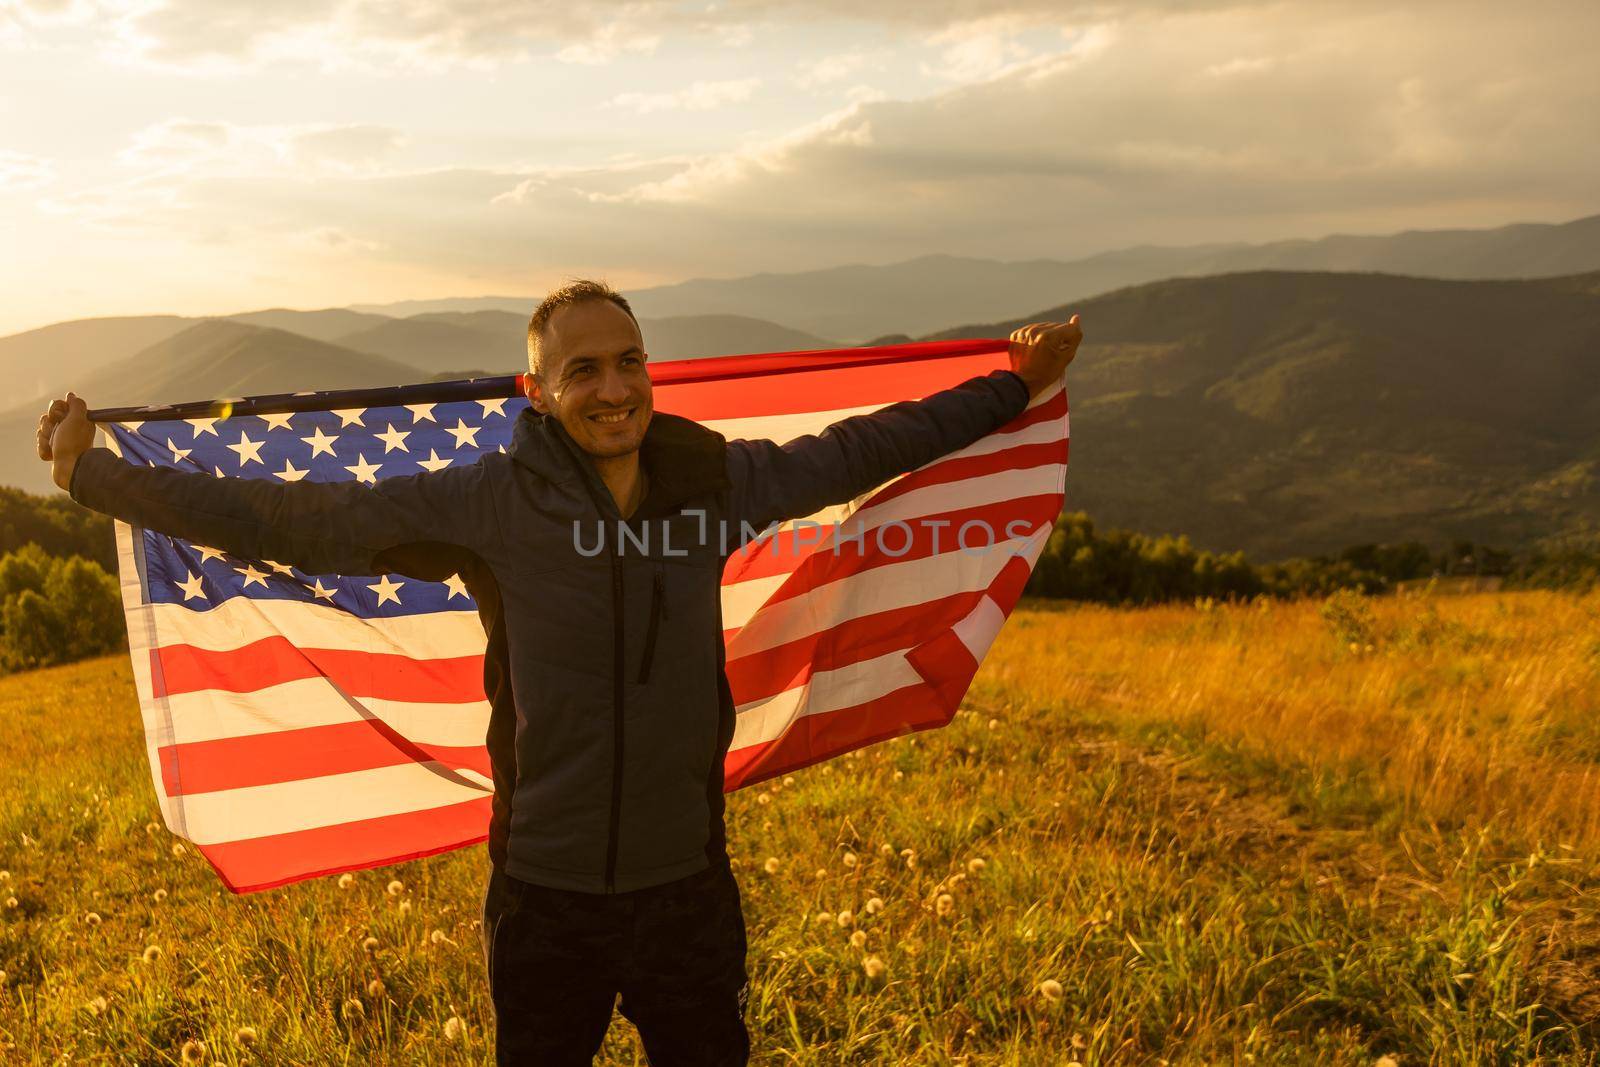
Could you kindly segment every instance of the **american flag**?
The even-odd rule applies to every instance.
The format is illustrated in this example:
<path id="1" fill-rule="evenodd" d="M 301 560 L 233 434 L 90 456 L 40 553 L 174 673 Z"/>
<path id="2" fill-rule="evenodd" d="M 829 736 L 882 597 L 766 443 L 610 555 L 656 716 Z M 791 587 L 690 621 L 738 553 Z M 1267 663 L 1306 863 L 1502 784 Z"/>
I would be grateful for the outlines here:
<path id="1" fill-rule="evenodd" d="M 484 841 L 493 786 L 484 741 L 489 712 L 481 678 L 485 637 L 474 605 L 458 575 L 440 584 L 401 576 L 310 575 L 276 560 L 250 560 L 117 522 L 121 582 L 132 662 L 155 789 L 167 827 L 196 846 L 235 893 L 415 858 Z M 1036 398 L 1017 420 L 979 441 L 833 509 L 787 525 L 733 554 L 721 579 L 728 672 L 739 715 L 724 777 L 730 791 L 890 737 L 949 723 L 991 643 L 1020 595 L 1063 503 L 1068 444 L 1067 395 L 1060 386 Z M 131 463 L 282 482 L 378 479 L 465 464 L 510 444 L 513 422 L 527 405 L 517 376 L 376 390 L 315 393 L 95 414 L 113 451 Z M 1005 340 L 984 340 L 676 361 L 651 365 L 656 410 L 694 418 L 727 437 L 786 441 L 897 401 L 915 399 L 1007 365 Z M 832 551 L 838 529 L 867 533 L 861 550 Z"/>

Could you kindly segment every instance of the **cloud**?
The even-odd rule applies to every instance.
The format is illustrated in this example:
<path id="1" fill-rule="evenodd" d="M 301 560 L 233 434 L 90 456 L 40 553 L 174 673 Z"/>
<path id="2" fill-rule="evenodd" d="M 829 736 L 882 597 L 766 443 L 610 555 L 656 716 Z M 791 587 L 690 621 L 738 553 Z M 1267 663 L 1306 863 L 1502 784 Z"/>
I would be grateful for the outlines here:
<path id="1" fill-rule="evenodd" d="M 144 180 L 156 173 L 257 175 L 290 170 L 300 173 L 323 171 L 367 172 L 395 154 L 405 144 L 405 137 L 394 128 L 365 124 L 343 125 L 248 125 L 174 117 L 136 131 L 130 144 L 116 156 L 119 162 L 140 172 Z"/>
<path id="2" fill-rule="evenodd" d="M 815 88 L 828 85 L 846 79 L 859 70 L 868 62 L 868 54 L 863 51 L 853 51 L 827 56 L 802 66 L 794 81 L 802 88 Z"/>
<path id="3" fill-rule="evenodd" d="M 1591 176 L 1600 171 L 1600 140 L 1593 136 L 1600 98 L 1587 43 L 1600 32 L 1600 12 L 1585 8 L 1566 20 L 1535 20 L 1486 4 L 1444 22 L 1421 10 L 1285 6 L 1107 21 L 1030 43 L 1035 55 L 978 66 L 975 79 L 919 100 L 861 99 L 783 134 L 703 156 L 625 159 L 586 167 L 405 171 L 393 164 L 394 136 L 348 132 L 348 152 L 373 163 L 356 172 L 336 157 L 304 174 L 303 128 L 211 128 L 174 119 L 129 148 L 152 172 L 143 179 L 57 201 L 98 220 L 228 249 L 261 271 L 286 275 L 307 258 L 339 256 L 343 276 L 380 272 L 473 280 L 487 291 L 533 291 L 539 281 L 582 269 L 659 279 L 892 260 L 937 251 L 1015 259 L 1073 256 L 1141 243 L 1185 243 L 1573 217 L 1596 208 Z M 255 173 L 216 162 L 260 146 L 267 162 Z M 322 253 L 312 238 L 291 246 L 283 234 L 340 234 Z"/>
<path id="4" fill-rule="evenodd" d="M 316 166 L 332 167 L 349 171 L 370 169 L 393 157 L 406 143 L 406 137 L 398 130 L 380 125 L 359 124 L 321 127 L 291 134 L 287 139 L 290 153 L 296 162 Z"/>
<path id="5" fill-rule="evenodd" d="M 643 114 L 668 110 L 705 111 L 748 100 L 760 84 L 759 77 L 715 82 L 699 81 L 677 91 L 656 93 L 630 92 L 619 94 L 611 99 L 607 106 L 627 109 Z"/>
<path id="6" fill-rule="evenodd" d="M 1266 0 L 933 0 L 727 0 L 721 3 L 686 4 L 679 0 L 470 0 L 337 0 L 333 3 L 295 0 L 0 0 L 0 34 L 38 35 L 62 24 L 95 28 L 107 55 L 175 67 L 217 72 L 269 64 L 350 68 L 483 66 L 549 55 L 568 63 L 597 64 L 653 52 L 668 34 L 714 40 L 730 49 L 751 42 L 755 28 L 839 23 L 932 31 L 1004 21 L 1016 26 L 1071 26 L 1108 18 L 1153 17 L 1171 11 L 1270 3 Z M 990 71 L 1019 45 L 952 41 L 952 63 Z"/>
<path id="7" fill-rule="evenodd" d="M 48 160 L 38 157 L 8 150 L 0 150 L 0 192 L 25 191 L 40 189 L 51 184 L 55 177 L 55 166 Z"/>

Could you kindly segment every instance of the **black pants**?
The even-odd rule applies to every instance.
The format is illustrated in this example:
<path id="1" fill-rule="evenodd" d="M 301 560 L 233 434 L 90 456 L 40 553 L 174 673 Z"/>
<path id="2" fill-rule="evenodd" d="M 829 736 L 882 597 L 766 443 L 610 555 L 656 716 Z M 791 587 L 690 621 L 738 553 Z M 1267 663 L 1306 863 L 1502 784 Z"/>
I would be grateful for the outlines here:
<path id="1" fill-rule="evenodd" d="M 521 1067 L 589 1067 L 602 1044 L 619 993 L 621 1013 L 637 1027 L 652 1067 L 743 1067 L 748 1061 L 750 1043 L 743 1016 L 748 996 L 745 929 L 738 886 L 730 870 L 716 866 L 664 885 L 613 895 L 579 893 L 538 886 L 512 878 L 497 866 L 492 871 L 484 902 L 483 937 L 496 1025 L 497 1064 Z"/>

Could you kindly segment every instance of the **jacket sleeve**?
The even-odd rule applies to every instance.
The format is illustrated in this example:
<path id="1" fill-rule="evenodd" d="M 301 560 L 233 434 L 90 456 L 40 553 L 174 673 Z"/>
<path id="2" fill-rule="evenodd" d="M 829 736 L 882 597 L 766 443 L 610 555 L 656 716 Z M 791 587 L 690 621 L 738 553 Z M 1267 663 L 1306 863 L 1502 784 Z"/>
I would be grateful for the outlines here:
<path id="1" fill-rule="evenodd" d="M 1029 403 L 1029 390 L 1021 377 L 1012 371 L 995 371 L 919 400 L 896 403 L 878 411 L 841 420 L 818 434 L 799 437 L 781 446 L 769 440 L 734 440 L 727 447 L 732 524 L 747 523 L 758 531 L 771 523 L 810 515 L 827 506 L 844 503 L 882 483 L 977 441 L 1022 413 Z"/>
<path id="2" fill-rule="evenodd" d="M 463 547 L 476 552 L 499 529 L 483 463 L 383 479 L 370 486 L 358 482 L 278 483 L 248 478 L 219 478 L 201 473 L 131 465 L 104 447 L 93 447 L 79 456 L 70 481 L 70 495 L 76 502 L 130 524 L 222 550 L 242 559 L 279 561 L 311 574 L 375 575 L 394 568 L 377 559 L 384 551 L 422 542 Z"/>

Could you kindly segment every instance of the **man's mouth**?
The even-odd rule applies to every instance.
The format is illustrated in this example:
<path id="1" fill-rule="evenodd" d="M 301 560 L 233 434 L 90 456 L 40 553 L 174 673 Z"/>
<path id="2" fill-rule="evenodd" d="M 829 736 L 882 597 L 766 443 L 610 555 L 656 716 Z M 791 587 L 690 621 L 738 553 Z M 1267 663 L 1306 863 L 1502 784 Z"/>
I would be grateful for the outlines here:
<path id="1" fill-rule="evenodd" d="M 602 424 L 616 424 L 626 421 L 633 413 L 635 409 L 630 408 L 619 412 L 599 413 L 589 416 L 590 419 Z"/>

